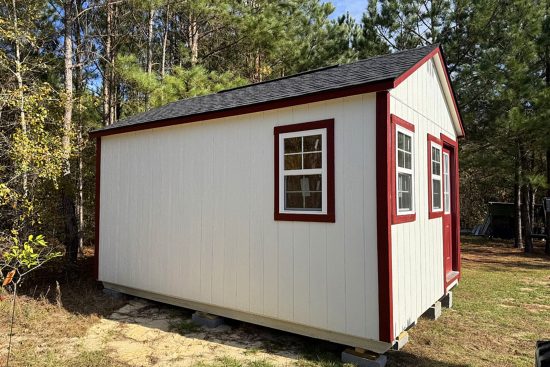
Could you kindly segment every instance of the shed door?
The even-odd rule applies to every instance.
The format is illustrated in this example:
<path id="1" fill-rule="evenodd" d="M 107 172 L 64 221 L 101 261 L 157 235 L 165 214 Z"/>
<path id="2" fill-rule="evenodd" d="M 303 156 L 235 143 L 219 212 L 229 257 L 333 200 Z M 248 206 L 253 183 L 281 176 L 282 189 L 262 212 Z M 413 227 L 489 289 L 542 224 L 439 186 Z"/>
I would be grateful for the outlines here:
<path id="1" fill-rule="evenodd" d="M 450 151 L 446 149 L 443 149 L 443 186 L 444 190 L 443 203 L 444 207 L 443 220 L 443 234 L 444 256 L 444 266 L 446 281 L 449 281 L 453 275 L 452 246 L 452 236 L 453 232 L 452 227 L 452 218 L 451 191 L 452 193 L 451 182 Z"/>

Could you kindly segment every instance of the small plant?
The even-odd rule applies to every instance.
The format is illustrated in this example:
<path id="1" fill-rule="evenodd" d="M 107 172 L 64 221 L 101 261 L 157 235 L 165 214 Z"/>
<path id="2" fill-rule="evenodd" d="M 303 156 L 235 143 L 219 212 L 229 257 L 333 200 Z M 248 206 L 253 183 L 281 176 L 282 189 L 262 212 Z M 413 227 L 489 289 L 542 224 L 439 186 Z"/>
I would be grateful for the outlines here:
<path id="1" fill-rule="evenodd" d="M 26 241 L 21 242 L 15 234 L 11 239 L 12 245 L 2 253 L 0 260 L 0 279 L 2 282 L 2 286 L 13 294 L 11 313 L 11 319 L 6 366 L 9 366 L 9 361 L 11 349 L 11 344 L 15 314 L 15 306 L 18 287 L 29 273 L 39 268 L 52 259 L 61 256 L 61 252 L 54 251 L 47 243 L 42 235 L 34 236 L 30 234 Z"/>
<path id="2" fill-rule="evenodd" d="M 199 332 L 201 329 L 201 327 L 190 320 L 183 320 L 171 324 L 171 328 L 180 334 L 183 335 Z"/>

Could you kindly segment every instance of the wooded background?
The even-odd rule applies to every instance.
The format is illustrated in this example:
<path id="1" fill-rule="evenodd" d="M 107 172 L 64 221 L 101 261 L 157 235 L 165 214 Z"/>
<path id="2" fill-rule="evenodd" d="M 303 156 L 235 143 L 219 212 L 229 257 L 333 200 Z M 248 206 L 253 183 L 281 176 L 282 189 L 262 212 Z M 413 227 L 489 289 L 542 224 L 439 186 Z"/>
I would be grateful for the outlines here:
<path id="1" fill-rule="evenodd" d="M 262 81 L 320 67 L 438 42 L 442 44 L 463 116 L 467 139 L 461 141 L 461 198 L 462 226 L 470 228 L 483 221 L 488 201 L 516 202 L 516 226 L 528 235 L 533 227 L 533 204 L 542 202 L 550 177 L 550 0 L 398 0 L 366 1 L 362 19 L 353 19 L 348 13 L 331 20 L 332 4 L 311 0 L 0 0 L 0 249 L 29 234 L 44 234 L 48 241 L 66 246 L 68 260 L 75 261 L 80 247 L 93 242 L 94 165 L 94 141 L 89 139 L 88 132 L 127 116 L 177 100 L 249 83 Z M 515 239 L 519 247 L 524 237 L 520 236 Z M 525 235 L 527 249 L 532 245 Z"/>

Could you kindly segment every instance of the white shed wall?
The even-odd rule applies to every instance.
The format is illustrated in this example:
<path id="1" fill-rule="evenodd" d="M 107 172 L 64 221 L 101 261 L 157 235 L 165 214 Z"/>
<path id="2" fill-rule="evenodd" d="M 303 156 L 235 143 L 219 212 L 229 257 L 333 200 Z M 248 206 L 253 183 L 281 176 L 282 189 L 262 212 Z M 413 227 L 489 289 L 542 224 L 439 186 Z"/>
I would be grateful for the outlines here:
<path id="1" fill-rule="evenodd" d="M 428 212 L 427 133 L 438 137 L 442 133 L 454 139 L 457 137 L 433 58 L 417 70 L 396 88 L 390 91 L 390 112 L 415 125 L 415 152 L 414 167 L 415 173 L 414 190 L 416 209 L 416 220 L 412 222 L 392 225 L 392 264 L 393 272 L 394 336 L 398 334 L 413 322 L 436 301 L 444 295 L 443 276 L 443 253 L 442 218 L 428 219 Z"/>
<path id="2" fill-rule="evenodd" d="M 378 284 L 376 220 L 375 94 L 366 94 L 240 116 L 102 137 L 99 275 L 101 281 L 291 322 L 365 338 L 378 340 Z M 273 220 L 274 185 L 273 126 L 335 118 L 335 175 L 336 223 L 283 222 Z M 394 254 L 402 247 L 397 242 Z"/>

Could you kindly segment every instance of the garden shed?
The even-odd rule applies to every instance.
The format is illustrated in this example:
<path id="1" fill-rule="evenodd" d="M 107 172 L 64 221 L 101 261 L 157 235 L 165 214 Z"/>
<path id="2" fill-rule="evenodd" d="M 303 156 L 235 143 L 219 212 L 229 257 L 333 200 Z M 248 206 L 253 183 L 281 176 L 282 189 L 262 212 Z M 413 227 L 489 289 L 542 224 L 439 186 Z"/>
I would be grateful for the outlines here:
<path id="1" fill-rule="evenodd" d="M 440 45 L 432 45 L 341 65 L 337 65 L 176 102 L 127 118 L 91 133 L 97 139 L 96 206 L 96 242 L 97 278 L 109 289 L 206 312 L 383 353 L 392 346 L 401 333 L 460 281 L 458 174 L 458 139 L 465 134 Z"/>

